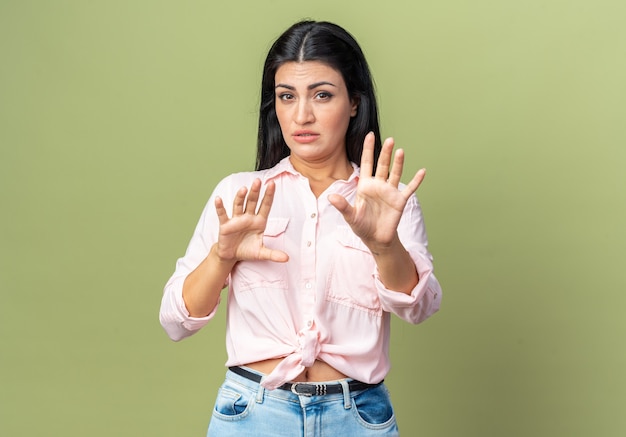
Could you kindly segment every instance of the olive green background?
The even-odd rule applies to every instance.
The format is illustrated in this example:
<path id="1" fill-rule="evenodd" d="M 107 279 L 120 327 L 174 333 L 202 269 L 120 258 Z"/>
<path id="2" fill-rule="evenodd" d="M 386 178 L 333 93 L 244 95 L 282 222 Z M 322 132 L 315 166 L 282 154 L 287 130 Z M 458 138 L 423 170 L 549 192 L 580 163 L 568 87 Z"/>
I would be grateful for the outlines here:
<path id="1" fill-rule="evenodd" d="M 620 0 L 438 1 L 132 1 L 0 1 L 0 436 L 204 436 L 215 395 L 224 373 L 224 314 L 193 338 L 173 344 L 159 326 L 157 315 L 163 286 L 183 252 L 203 206 L 216 182 L 230 172 L 253 169 L 259 84 L 263 59 L 271 42 L 291 23 L 305 17 L 335 21 L 350 30 L 364 47 L 378 86 L 384 136 L 393 135 L 408 155 L 407 173 L 426 166 L 429 175 L 419 191 L 444 296 L 441 312 L 418 327 L 394 321 L 392 371 L 388 379 L 403 436 L 626 436 L 625 260 L 626 238 L 626 109 L 626 3 Z"/>

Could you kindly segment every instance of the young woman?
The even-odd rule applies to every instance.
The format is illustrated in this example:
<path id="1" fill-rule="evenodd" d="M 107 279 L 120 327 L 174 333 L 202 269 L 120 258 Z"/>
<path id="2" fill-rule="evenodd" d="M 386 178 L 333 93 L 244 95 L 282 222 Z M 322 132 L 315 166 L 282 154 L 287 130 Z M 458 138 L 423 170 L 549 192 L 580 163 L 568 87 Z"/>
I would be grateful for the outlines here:
<path id="1" fill-rule="evenodd" d="M 418 171 L 406 185 L 401 183 L 404 155 L 400 148 L 393 154 L 393 139 L 380 143 L 376 98 L 368 66 L 358 43 L 342 28 L 331 23 L 306 21 L 295 24 L 276 40 L 269 52 L 263 71 L 256 171 L 229 175 L 218 184 L 202 214 L 187 250 L 165 288 L 160 315 L 162 325 L 173 340 L 183 339 L 201 329 L 215 315 L 222 289 L 228 286 L 226 343 L 228 355 L 226 379 L 219 392 L 208 431 L 208 436 L 391 436 L 399 433 L 384 380 L 389 368 L 390 313 L 412 323 L 420 323 L 438 310 L 442 292 L 434 274 L 420 207 L 414 194 L 424 177 L 424 170 Z"/>

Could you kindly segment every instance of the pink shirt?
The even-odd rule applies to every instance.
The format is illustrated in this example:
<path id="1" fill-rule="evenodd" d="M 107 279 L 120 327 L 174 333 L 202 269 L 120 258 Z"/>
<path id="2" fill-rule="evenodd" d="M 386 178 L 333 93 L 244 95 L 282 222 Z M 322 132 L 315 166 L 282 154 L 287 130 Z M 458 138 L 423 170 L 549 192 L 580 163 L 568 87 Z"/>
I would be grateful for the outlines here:
<path id="1" fill-rule="evenodd" d="M 336 181 L 317 199 L 311 191 L 308 180 L 295 170 L 286 157 L 272 169 L 230 175 L 218 184 L 204 210 L 184 256 L 177 261 L 175 272 L 165 286 L 160 313 L 161 323 L 170 337 L 177 341 L 193 334 L 210 321 L 216 310 L 204 318 L 190 317 L 182 298 L 182 285 L 187 275 L 197 267 L 217 240 L 219 222 L 214 208 L 214 198 L 219 195 L 230 213 L 235 192 L 243 186 L 249 187 L 255 178 L 276 183 L 276 193 L 263 240 L 267 247 L 283 250 L 291 257 L 286 264 L 267 261 L 249 261 L 236 264 L 227 281 L 228 289 L 226 342 L 228 357 L 227 366 L 243 365 L 261 360 L 284 357 L 283 361 L 261 382 L 264 387 L 272 389 L 296 377 L 318 358 L 350 377 L 368 383 L 380 382 L 390 369 L 389 352 L 390 312 L 411 323 L 419 323 L 438 311 L 441 298 L 441 288 L 433 273 L 432 257 L 427 250 L 427 241 L 421 209 L 415 195 L 409 199 L 398 229 L 399 237 L 415 263 L 420 280 L 410 295 L 386 289 L 381 282 L 371 253 L 327 199 L 330 193 L 342 194 L 353 205 L 360 170 L 353 163 L 354 173 L 347 181 Z"/>

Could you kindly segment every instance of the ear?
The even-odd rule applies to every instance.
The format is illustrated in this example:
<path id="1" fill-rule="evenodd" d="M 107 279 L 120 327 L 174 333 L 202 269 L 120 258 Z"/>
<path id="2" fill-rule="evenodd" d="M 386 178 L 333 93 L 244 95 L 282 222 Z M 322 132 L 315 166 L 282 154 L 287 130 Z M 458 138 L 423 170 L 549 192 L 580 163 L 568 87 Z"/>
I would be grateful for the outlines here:
<path id="1" fill-rule="evenodd" d="M 358 110 L 358 106 L 360 102 L 360 97 L 358 96 L 354 96 L 356 97 L 351 98 L 351 112 L 350 116 L 353 117 L 357 115 Z"/>

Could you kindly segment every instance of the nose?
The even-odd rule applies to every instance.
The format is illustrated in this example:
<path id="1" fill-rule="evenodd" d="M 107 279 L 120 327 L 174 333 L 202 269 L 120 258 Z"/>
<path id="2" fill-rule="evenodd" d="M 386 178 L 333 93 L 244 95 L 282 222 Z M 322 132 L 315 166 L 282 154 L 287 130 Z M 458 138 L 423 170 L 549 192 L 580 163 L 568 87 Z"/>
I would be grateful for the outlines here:
<path id="1" fill-rule="evenodd" d="M 312 105 L 307 99 L 301 99 L 298 103 L 296 110 L 295 116 L 294 117 L 294 121 L 299 125 L 305 125 L 314 122 L 315 118 Z"/>

